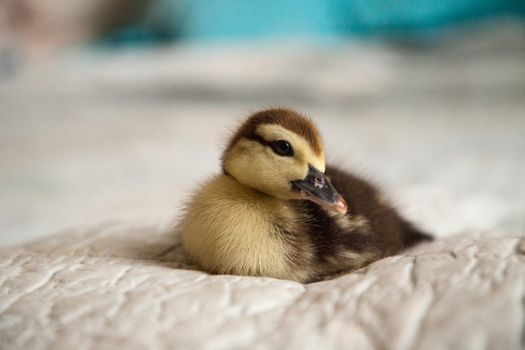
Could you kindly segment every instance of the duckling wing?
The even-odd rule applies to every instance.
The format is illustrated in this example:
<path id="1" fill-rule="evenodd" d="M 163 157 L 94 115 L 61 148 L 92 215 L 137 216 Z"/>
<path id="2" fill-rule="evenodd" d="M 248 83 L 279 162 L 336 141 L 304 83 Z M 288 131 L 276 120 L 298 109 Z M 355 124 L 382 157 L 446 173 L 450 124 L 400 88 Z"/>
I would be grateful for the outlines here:
<path id="1" fill-rule="evenodd" d="M 362 217 L 368 222 L 371 232 L 377 240 L 378 247 L 382 252 L 383 256 L 395 254 L 402 249 L 413 245 L 423 241 L 432 240 L 432 236 L 422 231 L 401 216 L 398 212 L 389 202 L 383 194 L 373 185 L 369 182 L 353 174 L 332 166 L 327 166 L 326 173 L 334 186 L 344 198 L 349 207 L 347 215 L 353 217 Z"/>

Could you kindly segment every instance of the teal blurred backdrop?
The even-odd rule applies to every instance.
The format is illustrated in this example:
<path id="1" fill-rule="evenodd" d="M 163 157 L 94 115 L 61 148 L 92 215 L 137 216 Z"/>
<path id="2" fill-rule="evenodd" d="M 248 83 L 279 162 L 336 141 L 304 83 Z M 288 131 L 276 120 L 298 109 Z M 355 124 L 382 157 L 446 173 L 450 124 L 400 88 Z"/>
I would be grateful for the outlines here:
<path id="1" fill-rule="evenodd" d="M 332 38 L 382 36 L 388 38 L 430 36 L 451 25 L 456 25 L 475 20 L 507 16 L 525 19 L 525 1 L 517 0 L 464 0 L 460 1 L 444 0 L 335 0 L 331 1 L 319 0 L 288 1 L 266 0 L 254 0 L 250 1 L 238 0 L 158 0 L 151 2 L 143 18 L 135 24 L 115 31 L 105 38 L 111 43 L 120 43 L 146 41 L 181 40 L 213 41 L 294 38 Z"/>

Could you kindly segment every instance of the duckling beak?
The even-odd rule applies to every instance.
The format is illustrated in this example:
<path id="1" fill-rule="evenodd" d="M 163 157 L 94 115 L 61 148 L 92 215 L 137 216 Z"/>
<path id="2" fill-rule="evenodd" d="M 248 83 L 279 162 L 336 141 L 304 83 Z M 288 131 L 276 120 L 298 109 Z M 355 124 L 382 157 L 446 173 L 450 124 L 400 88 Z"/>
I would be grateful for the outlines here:
<path id="1" fill-rule="evenodd" d="M 347 205 L 342 197 L 333 186 L 325 175 L 325 174 L 321 172 L 309 164 L 308 173 L 304 179 L 292 181 L 292 189 L 300 192 L 304 199 L 309 200 L 319 205 L 342 214 L 347 213 Z"/>

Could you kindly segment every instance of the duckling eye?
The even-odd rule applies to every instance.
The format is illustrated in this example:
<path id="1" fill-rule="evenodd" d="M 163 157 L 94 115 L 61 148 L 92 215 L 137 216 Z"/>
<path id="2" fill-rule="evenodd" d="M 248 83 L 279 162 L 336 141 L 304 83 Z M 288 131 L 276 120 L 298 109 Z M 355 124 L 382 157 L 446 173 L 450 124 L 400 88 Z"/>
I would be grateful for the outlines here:
<path id="1" fill-rule="evenodd" d="M 288 142 L 284 140 L 277 140 L 270 143 L 270 146 L 275 153 L 281 156 L 293 156 L 294 152 L 292 147 L 289 142 Z"/>

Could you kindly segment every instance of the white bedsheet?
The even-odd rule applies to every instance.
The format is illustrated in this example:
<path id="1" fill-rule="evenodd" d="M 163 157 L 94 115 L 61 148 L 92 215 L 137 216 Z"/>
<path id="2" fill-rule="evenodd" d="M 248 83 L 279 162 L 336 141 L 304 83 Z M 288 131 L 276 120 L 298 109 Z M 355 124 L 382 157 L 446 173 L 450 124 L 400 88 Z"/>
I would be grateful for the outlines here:
<path id="1" fill-rule="evenodd" d="M 240 349 L 350 349 L 518 349 L 523 346 L 525 278 L 525 237 L 471 237 L 464 235 L 421 246 L 411 252 L 381 260 L 357 272 L 332 280 L 307 285 L 275 279 L 232 276 L 210 276 L 185 263 L 181 248 L 171 230 L 150 225 L 132 225 L 114 223 L 82 231 L 65 233 L 43 241 L 0 251 L 1 298 L 0 303 L 0 340 L 3 349 Z"/>

